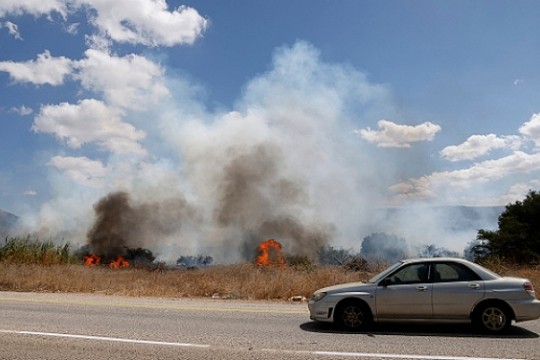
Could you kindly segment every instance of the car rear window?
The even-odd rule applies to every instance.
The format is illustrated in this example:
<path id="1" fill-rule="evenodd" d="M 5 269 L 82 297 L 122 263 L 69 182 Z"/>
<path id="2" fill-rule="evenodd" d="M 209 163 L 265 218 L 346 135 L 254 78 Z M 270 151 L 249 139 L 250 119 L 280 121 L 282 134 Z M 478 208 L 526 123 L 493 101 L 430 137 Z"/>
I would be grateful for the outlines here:
<path id="1" fill-rule="evenodd" d="M 471 281 L 476 281 L 481 279 L 476 273 L 464 265 L 457 263 L 436 263 L 434 269 L 433 278 L 434 282 L 448 282 Z"/>

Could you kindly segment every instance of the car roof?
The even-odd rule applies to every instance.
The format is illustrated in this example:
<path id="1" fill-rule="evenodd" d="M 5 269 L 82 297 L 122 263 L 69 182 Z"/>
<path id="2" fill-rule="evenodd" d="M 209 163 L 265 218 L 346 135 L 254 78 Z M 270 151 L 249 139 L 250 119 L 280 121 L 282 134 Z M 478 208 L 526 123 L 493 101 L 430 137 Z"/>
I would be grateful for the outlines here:
<path id="1" fill-rule="evenodd" d="M 461 258 L 451 257 L 431 257 L 429 258 L 410 258 L 402 260 L 402 262 L 406 263 L 421 262 L 437 262 L 448 261 L 452 261 L 469 264 L 473 263 L 469 261 Z"/>

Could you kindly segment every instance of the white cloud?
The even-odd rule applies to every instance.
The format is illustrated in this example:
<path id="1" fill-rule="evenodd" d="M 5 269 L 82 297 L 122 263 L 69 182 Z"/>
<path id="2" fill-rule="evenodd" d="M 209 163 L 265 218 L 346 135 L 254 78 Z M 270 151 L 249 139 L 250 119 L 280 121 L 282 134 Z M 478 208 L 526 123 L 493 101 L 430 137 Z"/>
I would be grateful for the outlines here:
<path id="1" fill-rule="evenodd" d="M 78 183 L 89 186 L 98 187 L 102 185 L 102 179 L 111 171 L 99 161 L 93 160 L 86 157 L 75 157 L 55 156 L 49 160 L 48 166 L 49 165 L 66 174 L 72 179 Z"/>
<path id="2" fill-rule="evenodd" d="M 393 199 L 397 202 L 427 200 L 437 200 L 443 203 L 467 203 L 473 205 L 503 205 L 509 202 L 522 198 L 528 190 L 537 186 L 540 182 L 536 181 L 520 182 L 514 179 L 523 179 L 540 170 L 540 152 L 527 153 L 519 150 L 528 139 L 540 147 L 540 114 L 533 114 L 530 119 L 519 128 L 520 135 L 498 136 L 494 134 L 470 136 L 462 145 L 449 146 L 440 151 L 440 155 L 450 161 L 469 160 L 488 154 L 495 149 L 513 150 L 511 155 L 475 163 L 470 167 L 449 171 L 435 172 L 429 175 L 396 184 L 389 189 L 398 195 Z M 496 190 L 498 186 L 500 191 L 498 196 Z"/>
<path id="3" fill-rule="evenodd" d="M 404 125 L 400 125 L 387 120 L 378 120 L 379 131 L 369 129 L 371 128 L 356 130 L 355 133 L 368 142 L 377 144 L 378 147 L 388 147 L 409 148 L 412 142 L 427 141 L 431 141 L 437 133 L 441 130 L 441 126 L 429 122 L 425 122 L 419 125 L 414 126 Z"/>
<path id="4" fill-rule="evenodd" d="M 208 21 L 199 14 L 194 8 L 182 6 L 170 11 L 165 0 L 117 0 L 113 1 L 107 0 L 1 0 L 0 5 L 0 17 L 10 14 L 15 15 L 29 14 L 37 16 L 45 15 L 50 16 L 54 11 L 66 19 L 69 13 L 84 7 L 89 18 L 88 21 L 97 28 L 100 34 L 118 42 L 156 46 L 172 46 L 182 44 L 191 44 L 200 37 L 208 25 Z"/>
<path id="5" fill-rule="evenodd" d="M 519 132 L 523 135 L 528 139 L 534 142 L 537 147 L 540 147 L 540 114 L 533 114 L 529 121 L 525 123 L 519 128 Z"/>
<path id="6" fill-rule="evenodd" d="M 27 190 L 22 193 L 26 196 L 36 196 L 37 194 L 38 193 L 34 190 Z"/>
<path id="7" fill-rule="evenodd" d="M 440 156 L 450 161 L 471 160 L 487 154 L 494 149 L 508 149 L 517 150 L 521 144 L 521 140 L 519 136 L 505 136 L 499 137 L 494 134 L 490 134 L 486 135 L 474 135 L 470 137 L 463 143 L 459 145 L 449 146 L 440 151 Z"/>
<path id="8" fill-rule="evenodd" d="M 0 18 L 7 14 L 20 15 L 25 13 L 38 16 L 41 15 L 47 15 L 53 12 L 57 12 L 63 16 L 66 16 L 68 1 L 64 0 L 2 0 L 0 3 Z"/>
<path id="9" fill-rule="evenodd" d="M 192 44 L 208 26 L 208 22 L 193 8 L 183 6 L 171 11 L 167 9 L 167 3 L 163 0 L 75 0 L 76 3 L 87 6 L 93 10 L 90 21 L 105 35 L 117 42 L 121 42 L 154 46 L 172 46 L 180 44 Z"/>
<path id="10" fill-rule="evenodd" d="M 156 64 L 142 56 L 132 54 L 127 56 L 121 57 L 112 56 L 106 52 L 94 49 L 89 49 L 85 52 L 86 58 L 78 62 L 79 74 L 75 76 L 80 80 L 84 88 L 98 92 L 103 93 L 105 98 L 110 104 L 126 108 L 140 109 L 151 103 L 155 103 L 161 98 L 169 95 L 169 91 L 164 84 L 163 70 Z"/>
<path id="11" fill-rule="evenodd" d="M 493 160 L 489 160 L 475 164 L 468 168 L 451 171 L 437 172 L 419 178 L 396 184 L 390 188 L 397 194 L 396 200 L 418 200 L 438 197 L 442 199 L 446 198 L 450 199 L 456 192 L 460 192 L 477 185 L 486 183 L 510 177 L 514 177 L 524 174 L 529 174 L 536 171 L 540 171 L 540 153 L 528 154 L 520 151 L 516 151 L 511 155 Z M 472 201 L 471 197 L 468 201 Z"/>
<path id="12" fill-rule="evenodd" d="M 7 30 L 8 29 L 9 34 L 13 36 L 14 38 L 19 40 L 23 40 L 19 32 L 18 27 L 15 23 L 8 21 L 4 21 L 6 22 L 0 23 L 0 28 L 4 26 Z"/>
<path id="13" fill-rule="evenodd" d="M 157 64 L 140 55 L 133 54 L 122 57 L 111 56 L 107 51 L 102 51 L 95 49 L 88 49 L 85 53 L 86 57 L 78 62 L 64 57 L 52 57 L 49 51 L 45 51 L 34 60 L 23 62 L 6 61 L 0 62 L 0 71 L 8 72 L 12 80 L 16 82 L 27 82 L 39 85 L 60 85 L 64 83 L 64 79 L 69 76 L 81 81 L 83 88 L 102 94 L 109 104 L 125 108 L 140 109 L 158 101 L 162 98 L 171 95 L 164 83 L 164 70 Z"/>
<path id="14" fill-rule="evenodd" d="M 80 23 L 70 23 L 72 24 L 68 24 L 65 29 L 66 29 L 67 32 L 72 35 L 76 35 L 78 32 L 78 28 L 79 30 Z"/>
<path id="15" fill-rule="evenodd" d="M 59 139 L 65 141 L 70 148 L 80 148 L 83 144 L 96 143 L 101 149 L 116 153 L 131 153 L 145 156 L 145 151 L 138 142 L 145 137 L 145 133 L 135 128 L 130 124 L 123 122 L 121 118 L 122 112 L 118 109 L 106 106 L 103 102 L 92 99 L 87 99 L 76 104 L 62 103 L 58 105 L 48 105 L 41 108 L 40 112 L 36 117 L 32 127 L 33 131 L 53 134 Z"/>
<path id="16" fill-rule="evenodd" d="M 532 180 L 527 182 L 521 182 L 511 185 L 507 192 L 498 198 L 497 201 L 498 204 L 507 204 L 512 203 L 518 200 L 520 201 L 525 198 L 528 193 L 531 189 L 536 189 L 540 188 L 540 180 Z"/>
<path id="17" fill-rule="evenodd" d="M 33 113 L 33 110 L 23 105 L 19 107 L 14 107 L 9 110 L 22 116 L 24 116 L 29 115 Z"/>
<path id="18" fill-rule="evenodd" d="M 12 80 L 16 82 L 27 82 L 39 85 L 49 84 L 50 85 L 60 85 L 64 82 L 64 78 L 72 71 L 73 61 L 63 56 L 57 57 L 52 57 L 49 51 L 47 50 L 37 56 L 37 60 L 31 60 L 26 62 L 0 61 L 0 71 L 8 72 Z"/>

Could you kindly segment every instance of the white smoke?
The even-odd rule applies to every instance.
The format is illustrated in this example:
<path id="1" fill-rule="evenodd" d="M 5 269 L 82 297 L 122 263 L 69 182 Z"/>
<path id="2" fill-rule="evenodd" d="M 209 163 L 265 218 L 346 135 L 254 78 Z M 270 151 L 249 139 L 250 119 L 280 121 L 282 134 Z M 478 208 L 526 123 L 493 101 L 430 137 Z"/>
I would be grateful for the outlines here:
<path id="1" fill-rule="evenodd" d="M 358 138 L 355 131 L 359 124 L 372 124 L 385 117 L 397 115 L 391 92 L 384 86 L 370 83 L 363 73 L 349 66 L 324 63 L 313 45 L 301 42 L 276 50 L 270 69 L 249 82 L 233 109 L 209 111 L 198 97 L 198 87 L 179 76 L 163 71 L 164 81 L 170 95 L 148 105 L 144 111 L 135 107 L 125 112 L 123 121 L 147 136 L 132 139 L 146 150 L 133 152 L 111 151 L 108 157 L 53 157 L 50 181 L 55 192 L 53 198 L 44 205 L 38 215 L 25 216 L 25 224 L 44 236 L 84 245 L 95 218 L 92 206 L 108 194 L 121 191 L 129 194 L 130 213 L 137 213 L 135 225 L 129 230 L 130 244 L 151 249 L 161 260 L 173 261 L 181 255 L 209 254 L 218 261 L 235 261 L 247 256 L 244 248 L 274 236 L 288 252 L 312 255 L 318 246 L 328 243 L 359 249 L 362 239 L 373 232 L 389 232 L 415 242 L 445 245 L 450 240 L 440 235 L 441 225 L 431 217 L 423 219 L 419 212 L 412 220 L 405 216 L 388 218 L 376 209 L 388 203 L 388 187 L 396 182 L 406 164 L 400 164 L 404 157 L 384 158 L 377 155 L 376 148 Z M 103 149 L 103 141 L 92 138 L 91 134 L 74 132 L 73 127 L 70 134 L 94 142 Z"/>
<path id="2" fill-rule="evenodd" d="M 179 214 L 180 219 L 166 218 L 171 224 L 166 232 L 163 227 L 145 230 L 144 244 L 164 256 L 166 247 L 177 246 L 199 251 L 231 245 L 235 254 L 249 235 L 272 236 L 269 224 L 274 224 L 286 249 L 300 250 L 306 246 L 329 242 L 346 243 L 356 242 L 362 229 L 370 226 L 369 209 L 381 201 L 384 187 L 385 168 L 374 163 L 367 147 L 355 135 L 351 117 L 364 117 L 370 123 L 386 108 L 391 107 L 390 92 L 383 86 L 370 84 L 362 73 L 346 66 L 325 64 L 314 47 L 304 42 L 299 42 L 293 46 L 277 49 L 270 70 L 249 82 L 235 109 L 210 113 L 196 97 L 195 87 L 181 78 L 166 78 L 173 99 L 166 98 L 146 111 L 128 113 L 122 121 L 135 125 L 138 131 L 148 135 L 145 139 L 135 139 L 149 152 L 113 152 L 106 158 L 95 160 L 84 157 L 55 156 L 50 163 L 54 168 L 50 180 L 56 192 L 38 215 L 26 217 L 26 222 L 46 236 L 76 239 L 75 243 L 84 243 L 86 234 L 93 222 L 92 205 L 110 192 L 126 191 L 134 204 L 166 204 L 172 199 L 184 199 L 190 210 Z M 74 131 L 76 118 L 70 117 L 71 134 L 88 142 L 101 135 L 97 132 Z M 43 111 L 37 118 L 41 121 L 49 119 Z M 54 133 L 55 122 L 51 120 L 49 132 Z M 94 139 L 97 146 L 102 147 L 103 140 Z M 163 210 L 156 210 L 154 214 L 163 214 Z"/>

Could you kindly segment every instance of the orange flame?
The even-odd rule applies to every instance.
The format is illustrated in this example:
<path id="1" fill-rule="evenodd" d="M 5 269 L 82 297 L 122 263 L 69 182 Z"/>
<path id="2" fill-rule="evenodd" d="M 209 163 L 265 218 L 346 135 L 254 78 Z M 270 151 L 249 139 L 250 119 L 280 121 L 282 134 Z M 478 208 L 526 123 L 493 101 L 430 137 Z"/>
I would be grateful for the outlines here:
<path id="1" fill-rule="evenodd" d="M 85 256 L 84 257 L 84 265 L 87 266 L 92 266 L 99 265 L 101 262 L 101 258 L 98 256 L 94 254 L 89 255 Z"/>
<path id="2" fill-rule="evenodd" d="M 273 265 L 286 266 L 285 257 L 282 251 L 282 244 L 272 238 L 263 242 L 258 246 L 257 250 L 259 254 L 256 259 L 256 264 L 260 266 L 269 266 Z"/>
<path id="3" fill-rule="evenodd" d="M 122 267 L 129 267 L 129 262 L 122 257 L 123 256 L 118 256 L 116 260 L 110 263 L 109 266 L 111 268 L 118 269 Z"/>

